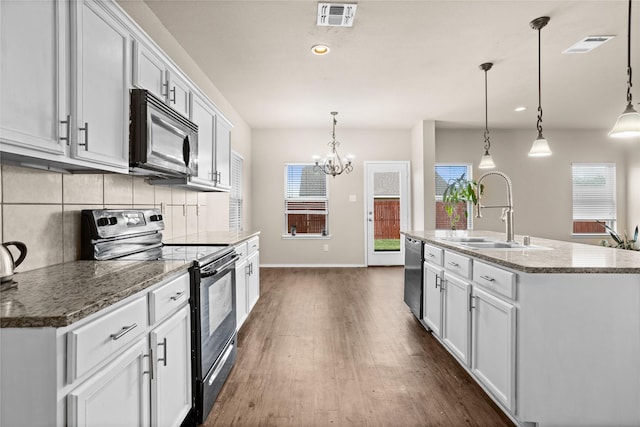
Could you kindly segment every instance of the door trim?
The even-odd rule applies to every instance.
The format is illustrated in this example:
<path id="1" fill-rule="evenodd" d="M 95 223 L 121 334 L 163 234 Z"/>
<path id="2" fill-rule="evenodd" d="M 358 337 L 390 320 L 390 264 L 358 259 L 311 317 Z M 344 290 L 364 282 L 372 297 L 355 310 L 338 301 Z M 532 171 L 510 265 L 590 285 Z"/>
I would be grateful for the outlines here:
<path id="1" fill-rule="evenodd" d="M 406 165 L 407 171 L 407 230 L 400 230 L 403 231 L 407 231 L 412 229 L 412 221 L 411 178 L 411 165 L 410 161 L 364 161 L 363 164 L 364 168 L 363 191 L 363 210 L 364 244 L 364 262 L 365 266 L 369 267 L 368 235 L 367 213 L 368 203 L 368 167 L 371 165 L 386 165 L 391 164 Z M 401 237 L 401 245 L 404 245 L 404 239 Z M 400 247 L 404 252 L 404 246 Z"/>

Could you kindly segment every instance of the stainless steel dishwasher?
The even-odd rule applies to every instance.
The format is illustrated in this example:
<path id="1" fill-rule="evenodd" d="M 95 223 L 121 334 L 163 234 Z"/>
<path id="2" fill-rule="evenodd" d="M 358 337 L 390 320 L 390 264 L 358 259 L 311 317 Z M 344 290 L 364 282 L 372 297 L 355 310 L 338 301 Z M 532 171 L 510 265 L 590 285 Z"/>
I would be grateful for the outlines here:
<path id="1" fill-rule="evenodd" d="M 405 255 L 404 278 L 404 301 L 418 319 L 422 319 L 423 307 L 423 276 L 424 246 L 422 241 L 406 236 L 405 237 Z"/>

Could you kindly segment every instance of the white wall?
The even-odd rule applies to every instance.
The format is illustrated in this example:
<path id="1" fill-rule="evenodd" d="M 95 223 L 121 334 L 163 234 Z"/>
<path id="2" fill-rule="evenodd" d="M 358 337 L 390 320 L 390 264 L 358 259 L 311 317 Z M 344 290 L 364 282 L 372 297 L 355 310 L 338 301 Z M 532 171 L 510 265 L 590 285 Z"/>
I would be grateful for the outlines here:
<path id="1" fill-rule="evenodd" d="M 616 162 L 617 177 L 618 229 L 629 228 L 627 216 L 638 216 L 640 199 L 638 195 L 640 160 L 640 143 L 631 144 L 610 139 L 605 132 L 545 130 L 545 136 L 549 141 L 553 153 L 552 157 L 528 158 L 527 153 L 536 134 L 534 130 L 491 130 L 491 153 L 497 166 L 495 170 L 505 172 L 513 181 L 514 201 L 514 221 L 516 234 L 529 235 L 567 241 L 571 241 L 572 209 L 571 162 Z M 436 161 L 441 162 L 461 162 L 474 164 L 474 179 L 478 179 L 483 171 L 476 168 L 483 151 L 483 130 L 464 130 L 436 129 Z M 486 204 L 506 201 L 505 183 L 496 177 L 488 177 L 485 181 Z M 486 209 L 482 219 L 474 219 L 474 229 L 504 231 L 504 225 L 499 219 L 500 209 Z M 588 240 L 581 238 L 573 240 L 588 243 L 596 243 L 598 239 Z"/>
<path id="2" fill-rule="evenodd" d="M 283 239 L 284 227 L 284 163 L 311 162 L 313 154 L 324 155 L 328 150 L 327 143 L 331 138 L 330 128 L 317 130 L 301 129 L 253 130 L 252 148 L 254 161 L 253 168 L 252 198 L 254 202 L 252 215 L 254 227 L 261 230 L 261 264 L 273 265 L 364 265 L 365 259 L 364 161 L 406 161 L 411 159 L 411 131 L 369 130 L 344 129 L 338 127 L 336 131 L 337 139 L 341 144 L 338 150 L 341 155 L 352 154 L 356 156 L 353 172 L 329 179 L 329 219 L 330 239 L 304 239 L 299 235 L 294 239 Z M 349 202 L 349 195 L 356 195 L 356 202 Z M 329 245 L 329 252 L 322 251 L 325 244 Z"/>

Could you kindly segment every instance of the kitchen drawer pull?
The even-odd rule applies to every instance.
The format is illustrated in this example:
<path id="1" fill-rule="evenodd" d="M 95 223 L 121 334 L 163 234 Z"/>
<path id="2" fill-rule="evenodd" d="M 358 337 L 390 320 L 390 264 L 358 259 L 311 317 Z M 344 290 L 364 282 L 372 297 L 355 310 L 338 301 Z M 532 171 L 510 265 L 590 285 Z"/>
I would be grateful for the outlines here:
<path id="1" fill-rule="evenodd" d="M 162 361 L 163 362 L 163 366 L 167 366 L 167 340 L 165 336 L 162 343 L 158 343 L 158 346 L 162 345 L 163 347 L 163 358 L 158 358 L 158 362 Z"/>
<path id="2" fill-rule="evenodd" d="M 457 263 L 452 261 L 449 261 L 448 264 L 454 267 L 459 267 L 461 266 Z"/>
<path id="3" fill-rule="evenodd" d="M 428 256 L 431 258 L 435 258 L 435 255 L 432 253 L 428 253 Z"/>
<path id="4" fill-rule="evenodd" d="M 173 296 L 169 298 L 173 301 L 174 301 L 178 300 L 184 293 L 184 291 L 182 291 L 177 293 Z"/>
<path id="5" fill-rule="evenodd" d="M 89 140 L 88 132 L 89 134 L 88 122 L 85 122 L 85 126 L 78 129 L 81 131 L 84 131 L 85 136 L 84 141 L 86 142 L 82 143 L 78 143 L 79 146 L 84 146 L 86 152 L 87 150 L 88 152 L 88 138 Z"/>
<path id="6" fill-rule="evenodd" d="M 490 282 L 494 282 L 495 280 L 495 279 L 489 276 L 485 275 L 482 275 L 479 277 L 485 280 Z"/>
<path id="7" fill-rule="evenodd" d="M 133 324 L 129 326 L 124 326 L 121 331 L 115 334 L 111 334 L 110 336 L 113 341 L 120 339 L 123 336 L 138 326 L 135 322 L 134 324 Z"/>
<path id="8" fill-rule="evenodd" d="M 69 145 L 70 137 L 70 126 L 71 124 L 70 119 L 70 115 L 67 115 L 65 120 L 60 121 L 61 124 L 65 124 L 67 125 L 66 130 L 66 136 L 64 137 L 60 137 L 60 140 L 65 141 L 66 141 L 66 145 Z"/>

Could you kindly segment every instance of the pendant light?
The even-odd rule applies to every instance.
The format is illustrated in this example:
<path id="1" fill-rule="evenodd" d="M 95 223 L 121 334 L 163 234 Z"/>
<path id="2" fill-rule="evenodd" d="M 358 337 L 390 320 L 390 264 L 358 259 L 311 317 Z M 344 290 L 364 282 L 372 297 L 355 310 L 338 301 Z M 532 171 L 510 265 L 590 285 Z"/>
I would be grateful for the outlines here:
<path id="1" fill-rule="evenodd" d="M 322 162 L 322 165 L 319 158 L 315 159 L 314 171 L 319 171 L 331 176 L 336 177 L 344 172 L 348 174 L 353 171 L 352 157 L 348 156 L 343 160 L 338 153 L 337 148 L 340 144 L 336 139 L 335 132 L 336 125 L 337 123 L 336 116 L 339 112 L 333 112 L 329 113 L 333 116 L 333 121 L 332 139 L 328 144 L 330 151 Z"/>
<path id="2" fill-rule="evenodd" d="M 537 126 L 538 136 L 534 141 L 528 155 L 532 157 L 537 157 L 548 156 L 552 154 L 547 141 L 544 137 L 542 131 L 542 118 L 541 95 L 541 53 L 540 55 L 541 47 L 541 29 L 546 26 L 550 19 L 551 18 L 545 16 L 537 18 L 530 22 L 531 28 L 538 31 L 538 88 L 539 100 L 538 111 Z"/>
<path id="3" fill-rule="evenodd" d="M 487 83 L 487 72 L 492 68 L 493 64 L 491 63 L 484 63 L 479 66 L 480 69 L 484 71 L 485 83 L 485 121 L 484 142 L 484 146 L 485 152 L 482 156 L 479 165 L 479 169 L 490 169 L 495 168 L 495 164 L 489 151 L 490 147 L 490 142 L 488 126 L 488 106 Z"/>
<path id="4" fill-rule="evenodd" d="M 627 92 L 626 97 L 627 101 L 627 105 L 623 113 L 618 118 L 613 128 L 609 134 L 610 137 L 619 138 L 630 138 L 640 136 L 640 114 L 632 107 L 632 96 L 631 92 L 632 82 L 631 53 L 631 0 L 628 1 L 628 33 L 627 60 L 628 58 L 627 71 L 628 78 L 627 85 Z"/>

